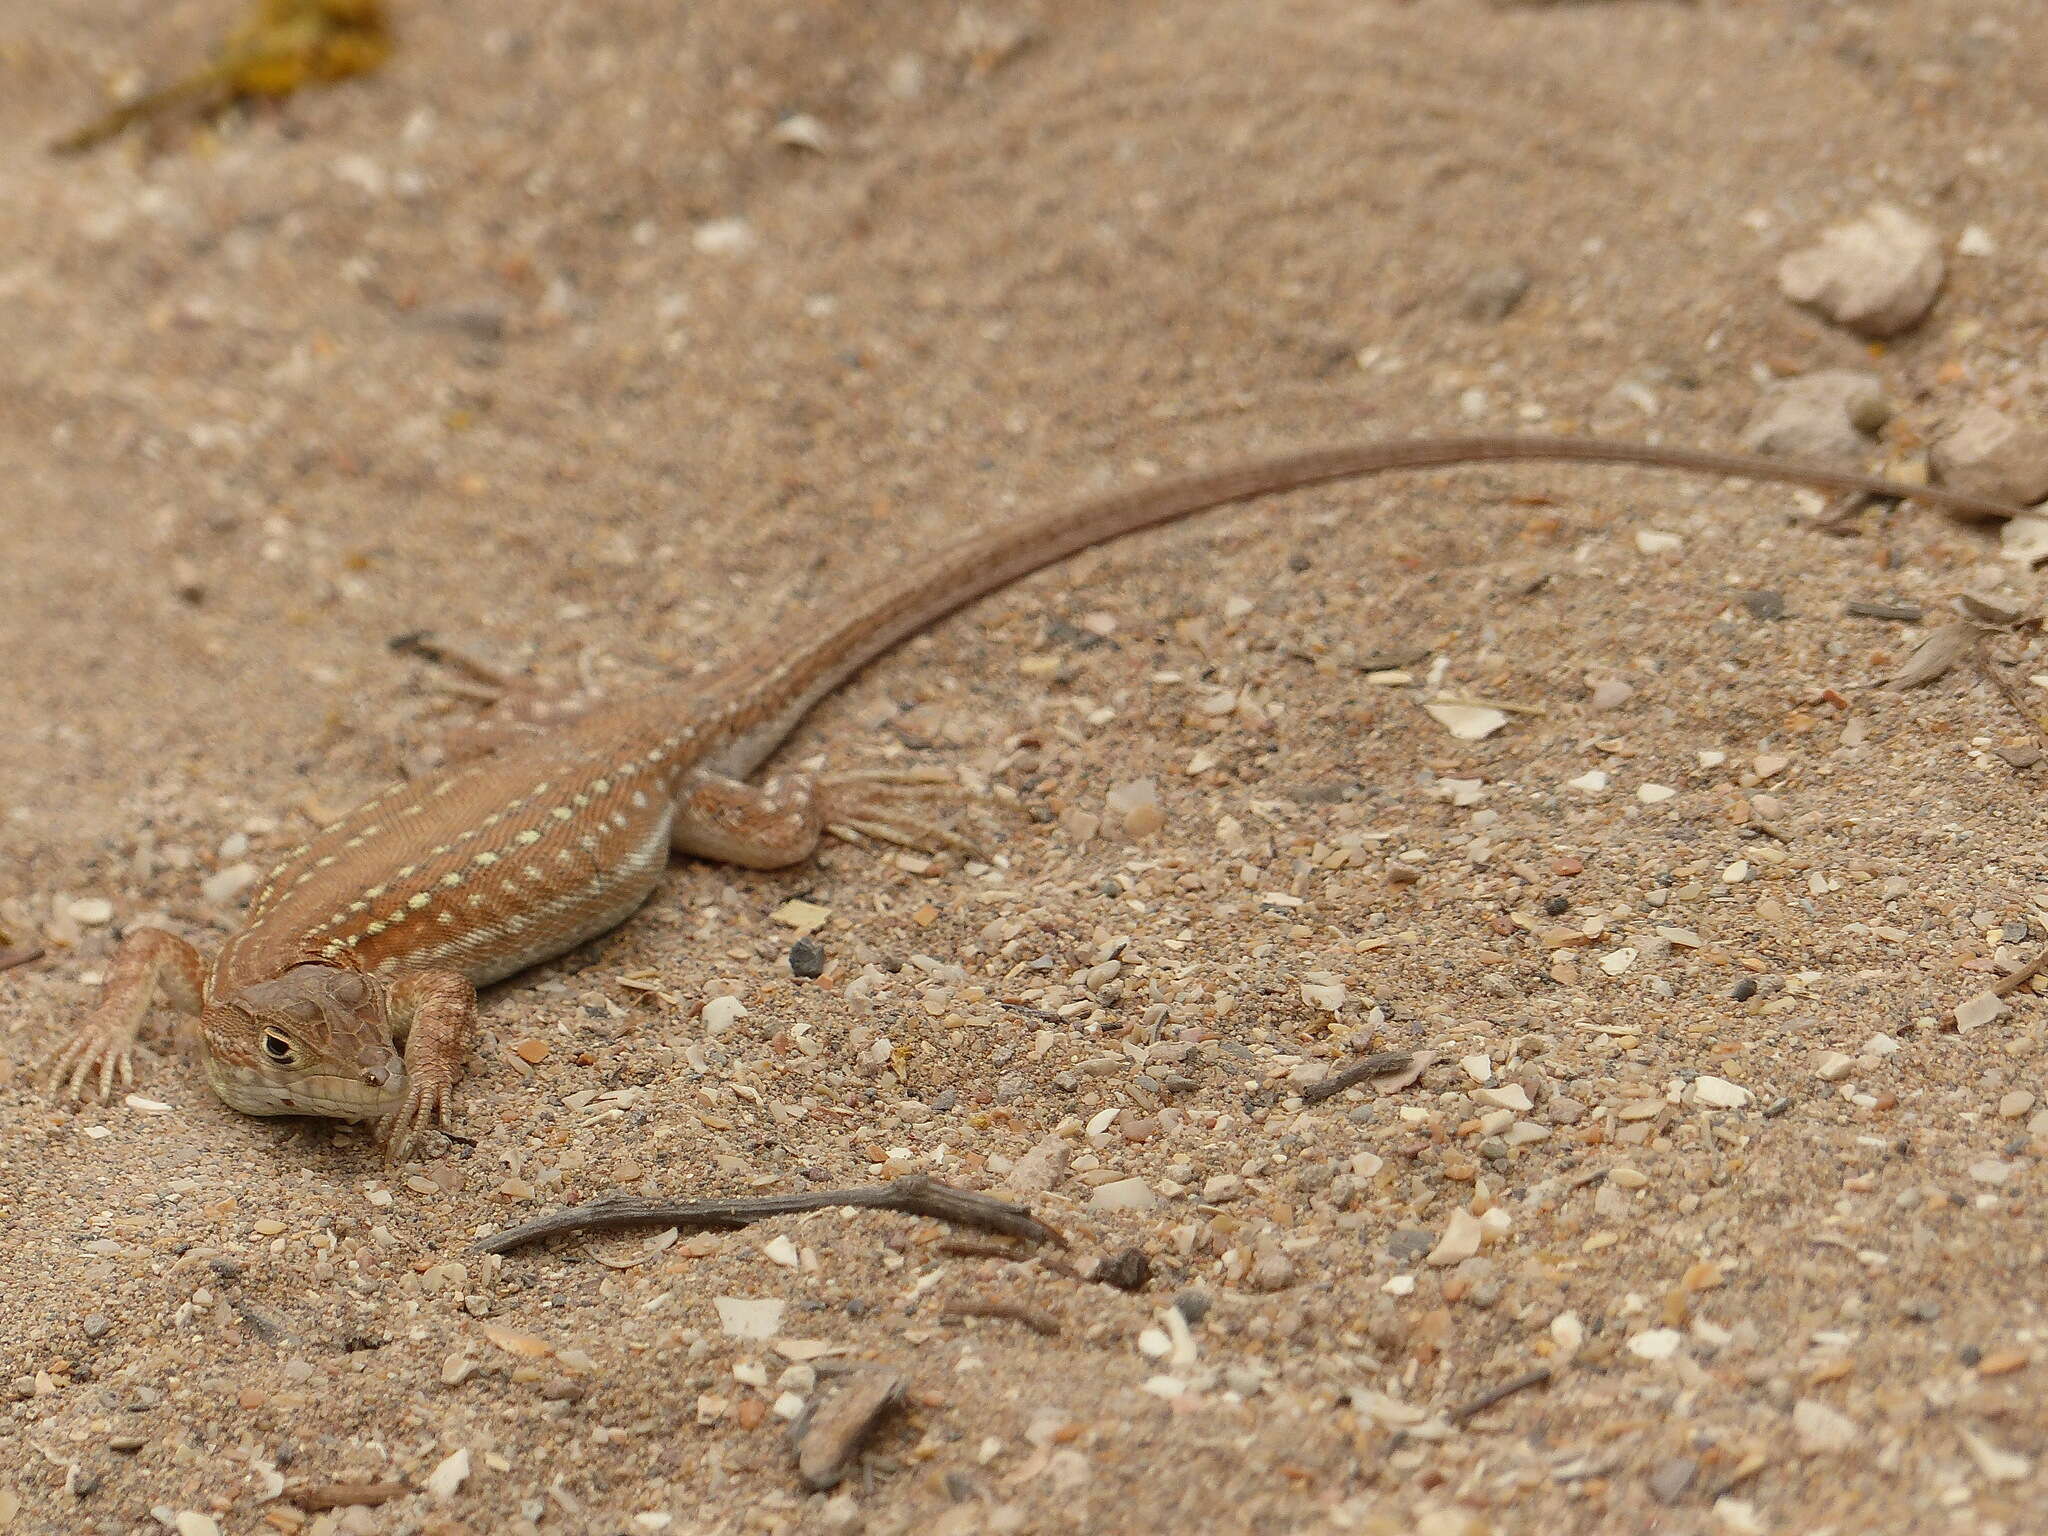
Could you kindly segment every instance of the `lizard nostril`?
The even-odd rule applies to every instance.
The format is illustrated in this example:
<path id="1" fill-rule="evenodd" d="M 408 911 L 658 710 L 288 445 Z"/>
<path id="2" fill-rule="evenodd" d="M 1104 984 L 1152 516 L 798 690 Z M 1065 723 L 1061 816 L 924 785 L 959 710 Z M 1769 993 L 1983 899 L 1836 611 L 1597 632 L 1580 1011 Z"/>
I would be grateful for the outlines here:
<path id="1" fill-rule="evenodd" d="M 364 1067 L 361 1075 L 367 1085 L 378 1088 L 385 1086 L 390 1078 L 390 1069 L 382 1065 Z"/>

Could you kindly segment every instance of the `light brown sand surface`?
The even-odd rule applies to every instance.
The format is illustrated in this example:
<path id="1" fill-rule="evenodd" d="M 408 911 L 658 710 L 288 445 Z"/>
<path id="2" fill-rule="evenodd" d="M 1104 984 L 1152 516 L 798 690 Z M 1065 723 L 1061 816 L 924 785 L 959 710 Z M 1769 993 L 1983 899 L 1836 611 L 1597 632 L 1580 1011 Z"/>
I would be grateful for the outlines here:
<path id="1" fill-rule="evenodd" d="M 1148 476 L 1363 436 L 1456 430 L 1584 431 L 1728 447 L 1771 378 L 1843 365 L 1875 370 L 1899 411 L 1869 462 L 1913 471 L 1946 423 L 1987 402 L 2038 420 L 2048 387 L 2048 31 L 2033 0 L 1490 5 L 1471 0 L 1168 0 L 1139 4 L 395 3 L 398 52 L 368 79 L 61 161 L 40 151 L 127 77 L 195 61 L 232 16 L 218 0 L 54 0 L 0 14 L 0 939 L 49 952 L 0 978 L 0 1531 L 15 1532 L 998 1532 L 2041 1531 L 2048 1500 L 2041 999 L 1959 1034 L 1950 1013 L 2042 943 L 2043 817 L 2031 726 L 1969 667 L 1916 692 L 1872 691 L 1964 588 L 2043 596 L 1989 534 L 1913 508 L 1864 514 L 1852 539 L 1814 531 L 1815 500 L 1781 488 L 1612 469 L 1494 468 L 1347 485 L 1229 512 L 1078 560 L 980 605 L 875 667 L 806 726 L 785 761 L 945 769 L 986 794 L 967 812 L 994 864 L 846 848 L 777 875 L 682 863 L 625 929 L 489 994 L 457 1143 L 394 1173 L 352 1131 L 235 1116 L 161 1036 L 130 1102 L 72 1112 L 36 1091 L 27 1064 L 84 1009 L 119 931 L 145 919 L 211 943 L 236 916 L 201 887 L 435 755 L 470 707 L 392 638 L 428 629 L 552 685 L 622 690 L 687 674 L 769 626 L 799 638 L 867 579 L 951 536 Z M 1048 1139 L 1071 1155 L 1033 1206 L 1071 1238 L 1070 1266 L 958 1253 L 931 1223 L 831 1212 L 655 1247 L 631 1236 L 478 1259 L 475 1234 L 620 1187 L 685 1198 L 926 1173 L 991 1188 Z M 1877 349 L 1784 302 L 1777 259 L 1879 199 L 1968 241 L 1926 323 Z M 902 1370 L 910 1396 L 833 1494 L 802 1491 L 783 1431 L 847 1361 Z M 1304 1103 L 1301 1089 L 1365 1051 L 1434 1052 L 1419 1083 Z M 304 1482 L 457 1480 L 456 1489 L 321 1515 L 293 1495 Z M 1420 707 L 1430 690 L 1524 707 L 1484 742 L 1459 742 Z M 820 982 L 792 978 L 785 901 L 827 907 Z M 2048 660 L 2031 630 L 1993 640 L 1999 673 L 2038 709 Z M 784 1300 L 776 1340 L 729 1337 L 715 1297 Z M 1513 267 L 1529 291 L 1504 319 L 1467 313 L 1475 281 Z M 1097 1259 L 1135 1246 L 1154 1268 L 1138 1294 L 1086 1279 Z M 1107 796 L 1154 781 L 1165 825 L 1137 837 Z M 1486 1247 L 1454 1264 L 1427 1255 L 1490 1208 Z M 1455 1424 L 1445 1415 L 1541 1366 L 1553 1376 Z M 1919 605 L 1922 626 L 1846 616 L 1852 598 Z M 996 1302 L 1057 1325 L 946 1315 Z"/>

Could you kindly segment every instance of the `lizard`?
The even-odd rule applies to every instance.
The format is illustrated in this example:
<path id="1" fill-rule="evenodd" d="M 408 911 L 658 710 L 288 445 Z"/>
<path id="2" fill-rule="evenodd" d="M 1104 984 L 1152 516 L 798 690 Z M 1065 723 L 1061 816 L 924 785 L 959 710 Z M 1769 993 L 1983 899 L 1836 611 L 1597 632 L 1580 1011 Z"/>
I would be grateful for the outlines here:
<path id="1" fill-rule="evenodd" d="M 1085 549 L 1228 504 L 1398 470 L 1532 459 L 1634 465 L 1915 500 L 1980 517 L 2036 515 L 1960 491 L 1745 455 L 1575 437 L 1472 436 L 1381 440 L 1278 457 L 1139 487 L 1003 526 L 903 563 L 803 639 L 772 633 L 706 677 L 601 706 L 503 749 L 384 790 L 283 855 L 209 965 L 192 943 L 153 927 L 128 930 L 113 953 L 96 1004 L 40 1064 L 58 1097 L 99 1100 L 132 1083 L 137 1033 L 158 996 L 196 1021 L 204 1078 L 226 1104 L 243 1113 L 376 1120 L 385 1158 L 401 1161 L 429 1127 L 451 1124 L 455 1087 L 477 1028 L 477 989 L 565 952 L 625 921 L 652 893 L 672 851 L 762 870 L 804 861 L 829 829 L 843 825 L 889 837 L 887 775 L 780 773 L 750 782 L 812 708 L 877 657 L 966 605 Z"/>

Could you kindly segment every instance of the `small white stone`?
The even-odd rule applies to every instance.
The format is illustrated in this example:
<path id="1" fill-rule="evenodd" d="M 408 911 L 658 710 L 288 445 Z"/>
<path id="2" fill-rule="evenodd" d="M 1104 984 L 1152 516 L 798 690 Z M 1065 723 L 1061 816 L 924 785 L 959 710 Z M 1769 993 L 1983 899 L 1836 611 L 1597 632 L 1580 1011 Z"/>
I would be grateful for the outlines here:
<path id="1" fill-rule="evenodd" d="M 782 119 L 768 133 L 769 141 L 784 147 L 825 154 L 831 147 L 830 134 L 821 121 L 809 113 L 796 113 Z"/>
<path id="2" fill-rule="evenodd" d="M 1829 1405 L 1816 1399 L 1806 1398 L 1795 1402 L 1792 1412 L 1792 1424 L 1801 1452 L 1810 1456 L 1846 1450 L 1857 1443 L 1863 1432 L 1856 1422 Z"/>
<path id="3" fill-rule="evenodd" d="M 456 1451 L 442 1460 L 426 1478 L 426 1489 L 434 1498 L 444 1501 L 452 1498 L 471 1473 L 471 1458 L 467 1447 Z"/>
<path id="4" fill-rule="evenodd" d="M 1676 1329 L 1663 1328 L 1644 1331 L 1630 1338 L 1626 1346 L 1631 1354 L 1648 1361 L 1660 1361 L 1670 1359 L 1683 1344 L 1683 1335 Z"/>
<path id="5" fill-rule="evenodd" d="M 217 905 L 226 905 L 242 895 L 259 881 L 261 873 L 253 863 L 243 862 L 225 867 L 206 877 L 201 883 L 201 893 L 208 902 Z"/>
<path id="6" fill-rule="evenodd" d="M 778 1234 L 762 1246 L 762 1252 L 772 1263 L 791 1269 L 799 1269 L 801 1261 L 797 1247 L 787 1235 Z"/>
<path id="7" fill-rule="evenodd" d="M 1348 999 L 1347 989 L 1340 983 L 1321 983 L 1303 982 L 1300 986 L 1300 994 L 1304 1003 L 1332 1014 L 1340 1013 Z"/>
<path id="8" fill-rule="evenodd" d="M 1717 1076 L 1703 1075 L 1695 1079 L 1691 1087 L 1691 1096 L 1695 1102 L 1712 1108 L 1741 1109 L 1752 1103 L 1754 1096 L 1749 1090 Z"/>
<path id="9" fill-rule="evenodd" d="M 748 1016 L 748 1011 L 737 997 L 722 995 L 705 1001 L 700 1013 L 707 1032 L 714 1036 L 722 1035 L 728 1032 L 740 1018 Z"/>
<path id="10" fill-rule="evenodd" d="M 1732 885 L 1741 883 L 1749 877 L 1750 867 L 1746 860 L 1736 860 L 1724 868 L 1721 875 L 1722 883 Z"/>
<path id="11" fill-rule="evenodd" d="M 1648 555 L 1674 552 L 1683 549 L 1683 541 L 1680 536 L 1666 532 L 1643 529 L 1635 533 L 1634 540 L 1639 552 Z"/>
<path id="12" fill-rule="evenodd" d="M 1460 1066 L 1474 1082 L 1483 1085 L 1491 1082 L 1493 1075 L 1493 1067 L 1489 1057 L 1484 1054 L 1472 1054 L 1461 1059 Z"/>
<path id="13" fill-rule="evenodd" d="M 1955 1007 L 1953 1015 L 1959 1032 L 1968 1033 L 1994 1021 L 2009 1012 L 2008 1005 L 1993 993 L 1986 991 L 1967 999 Z"/>
<path id="14" fill-rule="evenodd" d="M 1576 1311 L 1566 1311 L 1558 1314 L 1552 1319 L 1548 1330 L 1553 1342 L 1568 1354 L 1575 1352 L 1584 1342 L 1586 1332 Z"/>
<path id="15" fill-rule="evenodd" d="M 1637 797 L 1643 804 L 1659 804 L 1667 802 L 1676 796 L 1678 792 L 1675 788 L 1655 783 L 1645 783 L 1636 790 Z"/>
<path id="16" fill-rule="evenodd" d="M 1610 778 L 1606 771 L 1595 769 L 1567 781 L 1567 786 L 1589 794 L 1598 794 L 1603 792 L 1609 787 Z"/>
<path id="17" fill-rule="evenodd" d="M 1847 1078 L 1854 1066 L 1853 1058 L 1839 1051 L 1831 1051 L 1823 1054 L 1815 1064 L 1815 1074 L 1824 1082 L 1838 1082 Z"/>
<path id="18" fill-rule="evenodd" d="M 2006 1184 L 2018 1166 L 1995 1158 L 1985 1158 L 1971 1163 L 1967 1170 L 1971 1178 L 1979 1182 L 1994 1186 Z"/>
<path id="19" fill-rule="evenodd" d="M 1478 1253 L 1484 1238 L 1484 1230 L 1479 1219 L 1463 1207 L 1453 1211 L 1437 1244 L 1427 1256 L 1427 1263 L 1440 1267 L 1458 1264 Z"/>
<path id="20" fill-rule="evenodd" d="M 722 1330 L 729 1337 L 752 1340 L 767 1340 L 779 1333 L 785 1303 L 782 1299 L 721 1296 L 713 1299 Z"/>
<path id="21" fill-rule="evenodd" d="M 733 217 L 707 221 L 699 224 L 692 233 L 692 246 L 701 254 L 730 257 L 743 255 L 752 250 L 758 242 L 758 238 L 748 222 L 744 218 Z"/>
<path id="22" fill-rule="evenodd" d="M 1599 966 L 1604 973 L 1613 977 L 1618 977 L 1626 973 L 1633 965 L 1639 956 L 1639 951 L 1634 947 L 1622 946 L 1600 957 Z"/>
<path id="23" fill-rule="evenodd" d="M 1990 233 L 1981 226 L 1969 225 L 1961 232 L 1956 243 L 1956 254 L 1973 257 L 1988 257 L 1996 253 L 1996 244 Z"/>
<path id="24" fill-rule="evenodd" d="M 1148 1327 L 1141 1330 L 1137 1338 L 1137 1348 L 1146 1358 L 1156 1360 L 1165 1358 L 1173 1350 L 1173 1341 L 1161 1328 Z"/>
<path id="25" fill-rule="evenodd" d="M 1786 256 L 1777 269 L 1780 288 L 1795 303 L 1816 308 L 1839 324 L 1862 335 L 1881 339 L 1899 334 L 1915 325 L 1931 306 L 1946 273 L 1939 236 L 1934 229 L 1893 206 L 1876 203 L 1859 219 L 1824 230 L 1817 244 Z"/>
<path id="26" fill-rule="evenodd" d="M 1474 742 L 1482 740 L 1503 728 L 1509 722 L 1506 713 L 1493 707 L 1445 703 L 1429 703 L 1424 705 L 1425 711 L 1448 731 L 1455 739 Z"/>
<path id="27" fill-rule="evenodd" d="M 88 927 L 104 925 L 112 920 L 115 910 L 112 902 L 106 898 L 90 897 L 76 899 L 69 903 L 67 909 L 69 916 L 80 925 Z"/>
<path id="28" fill-rule="evenodd" d="M 2032 1472 L 2032 1462 L 2023 1455 L 2003 1450 L 1967 1428 L 1958 1426 L 1958 1434 L 1982 1474 L 1992 1482 L 2020 1481 Z"/>
<path id="29" fill-rule="evenodd" d="M 1472 1090 L 1471 1095 L 1474 1100 L 1492 1107 L 1518 1113 L 1527 1113 L 1533 1106 L 1527 1092 L 1520 1084 L 1508 1083 L 1499 1086 Z"/>
<path id="30" fill-rule="evenodd" d="M 1140 1177 L 1131 1177 L 1098 1185 L 1092 1192 L 1089 1203 L 1092 1209 L 1107 1211 L 1142 1211 L 1152 1209 L 1158 1202 L 1158 1197 L 1146 1180 Z"/>

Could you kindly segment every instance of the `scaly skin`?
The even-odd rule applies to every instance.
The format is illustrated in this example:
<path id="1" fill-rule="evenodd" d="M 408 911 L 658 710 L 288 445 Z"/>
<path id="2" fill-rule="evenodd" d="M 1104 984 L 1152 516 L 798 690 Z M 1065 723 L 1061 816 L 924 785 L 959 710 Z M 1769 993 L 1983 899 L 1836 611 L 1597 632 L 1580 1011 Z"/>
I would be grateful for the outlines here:
<path id="1" fill-rule="evenodd" d="M 122 941 L 98 1005 L 47 1060 L 60 1093 L 101 1097 L 131 1080 L 134 1038 L 155 992 L 199 1019 L 208 1083 L 239 1111 L 378 1120 L 386 1156 L 401 1159 L 427 1126 L 446 1123 L 464 1055 L 475 1033 L 475 988 L 557 955 L 625 920 L 651 893 L 671 850 L 761 869 L 806 859 L 828 827 L 845 824 L 884 836 L 903 834 L 874 778 L 783 776 L 746 783 L 812 706 L 874 658 L 968 603 L 1085 548 L 1232 502 L 1386 471 L 1491 461 L 1546 460 L 1631 464 L 1916 499 L 1987 517 L 2031 514 L 1961 493 L 1749 457 L 1580 439 L 1472 437 L 1382 442 L 1280 458 L 1140 489 L 997 530 L 906 566 L 801 643 L 772 636 L 710 679 L 603 708 L 468 765 L 386 791 L 317 833 L 275 867 L 208 970 L 192 946 L 158 930 L 134 929 Z"/>

